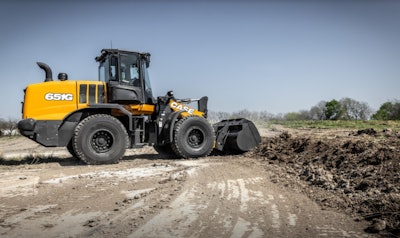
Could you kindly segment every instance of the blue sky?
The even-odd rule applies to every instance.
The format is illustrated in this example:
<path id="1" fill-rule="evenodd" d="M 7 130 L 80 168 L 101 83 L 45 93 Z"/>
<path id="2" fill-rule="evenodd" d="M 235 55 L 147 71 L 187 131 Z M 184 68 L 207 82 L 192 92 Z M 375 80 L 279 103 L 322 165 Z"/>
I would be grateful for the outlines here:
<path id="1" fill-rule="evenodd" d="M 233 112 L 245 109 L 252 111 L 267 111 L 275 114 L 309 109 L 319 102 L 348 97 L 367 103 L 374 109 L 378 109 L 381 104 L 389 100 L 400 99 L 400 1 L 363 1 L 359 0 L 347 1 L 300 1 L 177 1 L 96 1 L 92 0 L 70 1 L 38 1 L 5 0 L 0 3 L 0 41 L 1 57 L 0 118 L 20 118 L 21 104 L 24 87 L 28 84 L 40 82 L 44 79 L 44 72 L 36 65 L 37 61 L 45 62 L 53 69 L 53 78 L 60 72 L 67 72 L 70 79 L 97 79 L 97 65 L 94 59 L 102 48 L 113 48 L 151 52 L 150 74 L 154 96 L 163 95 L 169 90 L 173 90 L 178 98 L 209 96 L 209 110 Z"/>

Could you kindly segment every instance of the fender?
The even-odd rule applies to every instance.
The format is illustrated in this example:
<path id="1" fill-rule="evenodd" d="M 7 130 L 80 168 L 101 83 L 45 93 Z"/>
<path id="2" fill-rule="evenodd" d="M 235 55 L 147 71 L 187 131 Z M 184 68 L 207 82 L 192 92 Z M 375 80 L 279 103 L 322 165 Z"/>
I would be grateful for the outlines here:
<path id="1" fill-rule="evenodd" d="M 171 123 L 170 121 L 169 136 L 169 141 L 171 142 L 173 141 L 173 137 L 174 127 L 177 120 L 180 115 L 183 111 L 182 109 L 182 111 L 178 111 L 171 114 L 170 119 Z"/>
<path id="2" fill-rule="evenodd" d="M 129 123 L 128 128 L 131 132 L 133 127 L 132 122 L 132 114 L 122 106 L 118 104 L 93 104 L 86 108 L 75 111 L 68 115 L 62 122 L 58 129 L 58 146 L 66 146 L 72 138 L 76 125 L 81 121 L 84 114 L 90 114 L 101 113 L 101 109 L 117 109 L 121 111 L 125 115 L 129 117 Z"/>

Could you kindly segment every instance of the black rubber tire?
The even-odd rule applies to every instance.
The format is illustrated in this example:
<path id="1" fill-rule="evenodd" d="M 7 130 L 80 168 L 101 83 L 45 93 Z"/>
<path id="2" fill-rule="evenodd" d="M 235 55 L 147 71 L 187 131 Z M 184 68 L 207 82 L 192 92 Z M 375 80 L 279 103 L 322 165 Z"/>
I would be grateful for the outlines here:
<path id="1" fill-rule="evenodd" d="M 204 157 L 209 155 L 213 149 L 214 141 L 215 136 L 213 128 L 210 124 L 205 118 L 196 116 L 190 116 L 183 118 L 177 122 L 174 128 L 174 139 L 172 143 L 171 143 L 173 151 L 180 157 L 187 158 L 193 158 Z"/>
<path id="2" fill-rule="evenodd" d="M 71 140 L 66 147 L 68 151 L 72 156 L 73 157 L 79 159 L 79 158 L 75 151 L 73 147 L 73 143 L 72 140 L 73 142 L 72 138 Z"/>
<path id="3" fill-rule="evenodd" d="M 77 156 L 84 162 L 89 165 L 108 164 L 118 163 L 123 156 L 129 143 L 129 138 L 126 130 L 123 124 L 116 118 L 106 114 L 95 114 L 84 119 L 75 128 L 73 139 L 73 148 Z"/>

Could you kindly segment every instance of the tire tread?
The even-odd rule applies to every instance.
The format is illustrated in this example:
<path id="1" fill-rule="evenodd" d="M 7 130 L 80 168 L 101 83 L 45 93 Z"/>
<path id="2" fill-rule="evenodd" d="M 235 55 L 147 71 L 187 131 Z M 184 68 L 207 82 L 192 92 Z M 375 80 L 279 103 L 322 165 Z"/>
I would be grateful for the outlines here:
<path id="1" fill-rule="evenodd" d="M 76 127 L 74 131 L 73 140 L 73 145 L 72 143 L 73 148 L 76 153 L 77 157 L 83 161 L 85 163 L 89 165 L 110 164 L 114 164 L 119 162 L 119 160 L 124 156 L 123 152 L 121 156 L 117 157 L 108 159 L 110 160 L 104 161 L 94 160 L 87 157 L 83 151 L 79 149 L 77 138 L 79 136 L 80 132 L 85 125 L 93 120 L 95 120 L 98 118 L 103 118 L 111 121 L 122 128 L 124 132 L 124 139 L 126 143 L 125 148 L 125 149 L 128 148 L 129 144 L 129 137 L 123 124 L 116 118 L 107 114 L 94 114 L 83 119 Z"/>

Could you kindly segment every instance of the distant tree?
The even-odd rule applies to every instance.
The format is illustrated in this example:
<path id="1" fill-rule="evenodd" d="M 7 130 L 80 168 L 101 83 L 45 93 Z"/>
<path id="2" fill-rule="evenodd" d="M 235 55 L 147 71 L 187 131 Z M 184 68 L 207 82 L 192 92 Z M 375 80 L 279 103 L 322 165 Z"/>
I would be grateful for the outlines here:
<path id="1" fill-rule="evenodd" d="M 273 119 L 276 120 L 284 120 L 284 114 L 283 113 L 279 113 L 275 115 Z"/>
<path id="2" fill-rule="evenodd" d="M 386 102 L 382 104 L 379 109 L 376 113 L 372 115 L 372 119 L 377 120 L 400 120 L 400 102 Z"/>
<path id="3" fill-rule="evenodd" d="M 349 98 L 344 98 L 340 100 L 342 114 L 340 119 L 349 120 L 365 120 L 369 119 L 372 113 L 372 109 L 369 107 L 367 103 L 357 101 L 353 99 Z"/>
<path id="4" fill-rule="evenodd" d="M 328 120 L 336 120 L 340 119 L 343 112 L 342 109 L 340 102 L 334 99 L 325 104 L 325 118 Z"/>
<path id="5" fill-rule="evenodd" d="M 276 118 L 277 117 L 273 114 L 266 111 L 250 111 L 246 109 L 231 113 L 225 112 L 221 112 L 209 111 L 208 114 L 208 120 L 212 123 L 218 122 L 222 120 L 228 119 L 239 118 L 245 118 L 254 121 L 261 121 L 272 120 Z"/>
<path id="6" fill-rule="evenodd" d="M 248 119 L 254 121 L 260 121 L 260 112 L 256 111 L 251 111 L 249 116 Z"/>
<path id="7" fill-rule="evenodd" d="M 207 115 L 207 119 L 212 123 L 218 122 L 224 119 L 229 119 L 231 118 L 231 114 L 226 112 L 222 112 L 208 111 Z"/>
<path id="8" fill-rule="evenodd" d="M 309 120 L 311 119 L 309 111 L 305 110 L 302 110 L 298 112 L 291 112 L 284 115 L 284 119 L 289 121 L 300 120 Z"/>
<path id="9" fill-rule="evenodd" d="M 231 114 L 226 112 L 219 112 L 217 113 L 218 121 L 226 119 L 230 119 L 231 118 Z"/>
<path id="10" fill-rule="evenodd" d="M 372 108 L 366 103 L 364 102 L 362 102 L 360 106 L 359 117 L 360 120 L 368 120 L 370 119 L 373 112 Z"/>
<path id="11" fill-rule="evenodd" d="M 299 113 L 295 112 L 288 112 L 290 113 L 286 113 L 284 116 L 284 119 L 288 121 L 292 121 L 299 120 Z"/>
<path id="12" fill-rule="evenodd" d="M 234 118 L 244 118 L 251 119 L 251 114 L 252 114 L 249 110 L 245 109 L 241 110 L 237 112 L 234 112 L 231 117 Z"/>
<path id="13" fill-rule="evenodd" d="M 260 115 L 260 120 L 264 121 L 266 120 L 270 120 L 274 119 L 275 115 L 266 111 L 261 111 L 259 117 Z"/>
<path id="14" fill-rule="evenodd" d="M 9 135 L 14 135 L 15 132 L 17 128 L 17 120 L 13 119 L 3 120 L 5 119 L 0 119 L 0 136 Z"/>
<path id="15" fill-rule="evenodd" d="M 377 120 L 389 120 L 390 115 L 393 107 L 392 102 L 386 102 L 382 104 L 379 109 L 376 113 L 372 115 L 372 119 Z"/>
<path id="16" fill-rule="evenodd" d="M 400 120 L 400 102 L 395 102 L 397 103 L 394 103 L 392 110 L 392 120 Z"/>
<path id="17" fill-rule="evenodd" d="M 313 120 L 325 120 L 326 118 L 325 112 L 326 108 L 325 109 L 326 101 L 320 101 L 317 105 L 312 107 L 309 112 L 310 119 Z"/>
<path id="18" fill-rule="evenodd" d="M 5 125 L 6 124 L 4 119 L 0 118 L 0 136 L 3 136 L 4 135 Z"/>
<path id="19" fill-rule="evenodd" d="M 306 110 L 301 110 L 297 113 L 299 113 L 300 120 L 311 120 L 312 118 L 310 114 L 310 111 Z"/>

